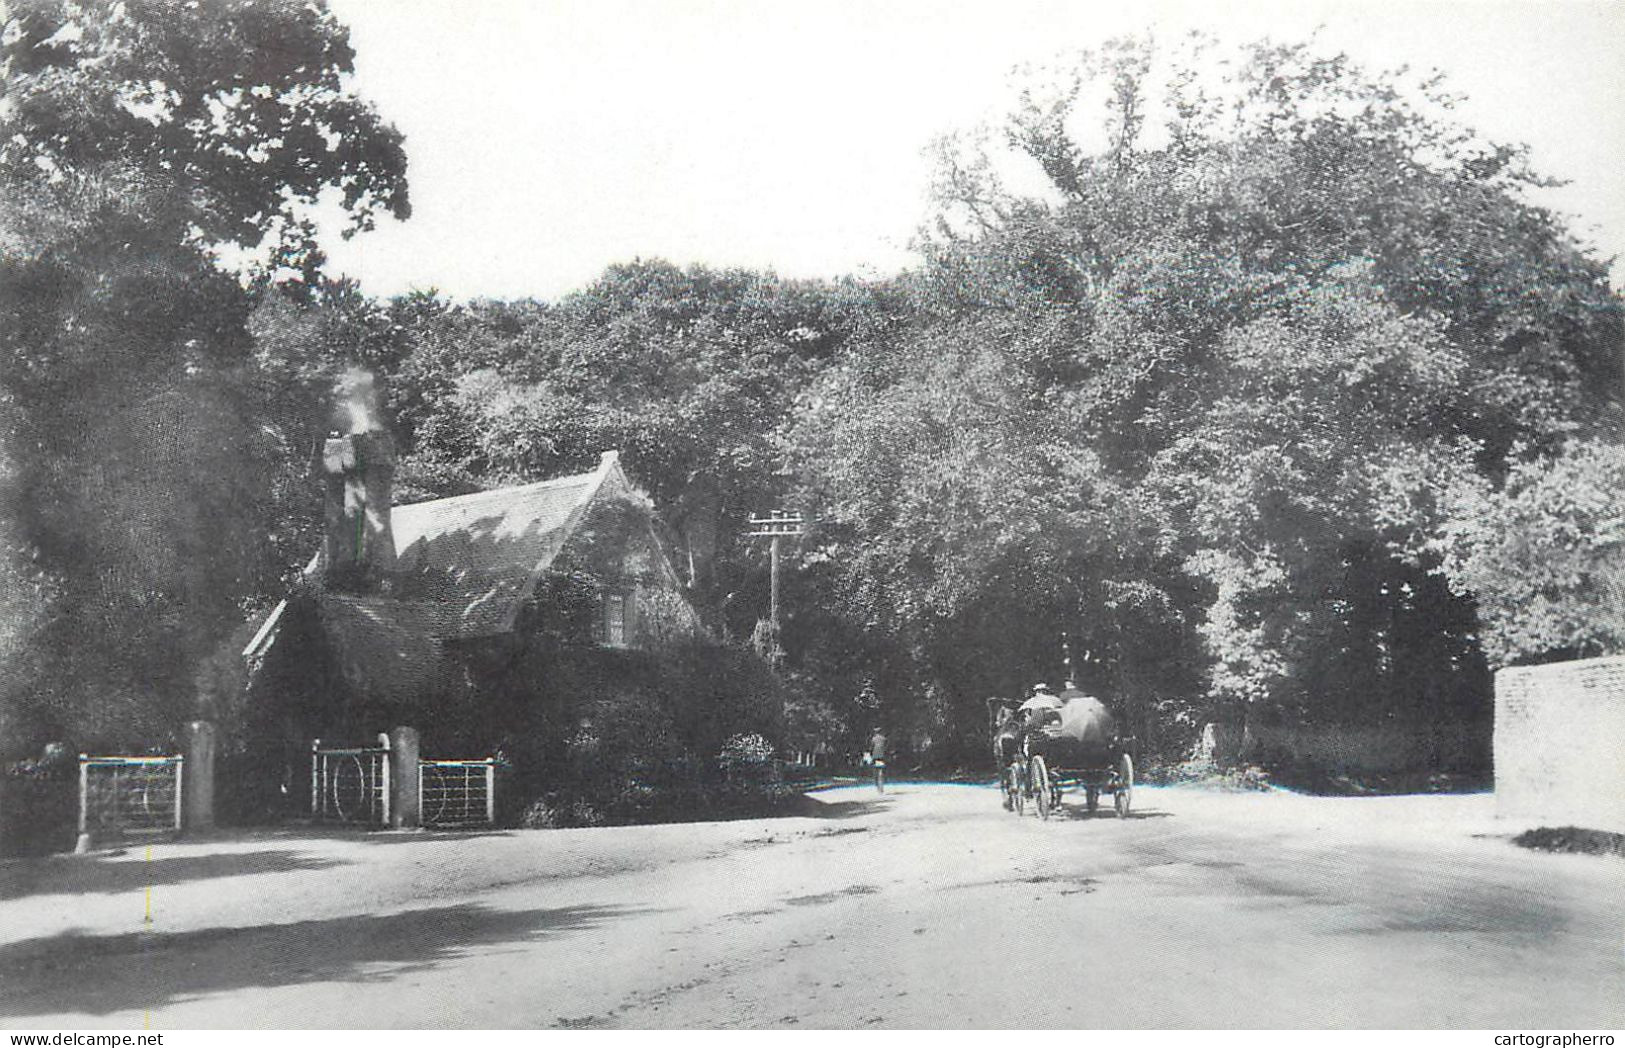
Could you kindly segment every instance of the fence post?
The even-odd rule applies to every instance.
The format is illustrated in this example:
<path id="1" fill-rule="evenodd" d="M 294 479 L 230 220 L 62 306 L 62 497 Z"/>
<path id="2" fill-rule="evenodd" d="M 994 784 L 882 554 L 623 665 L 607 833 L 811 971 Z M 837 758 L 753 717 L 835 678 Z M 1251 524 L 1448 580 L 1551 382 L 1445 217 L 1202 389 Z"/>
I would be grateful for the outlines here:
<path id="1" fill-rule="evenodd" d="M 186 759 L 184 754 L 174 757 L 174 764 L 173 811 L 171 821 L 172 829 L 178 833 L 182 830 L 183 806 L 183 796 L 187 786 L 187 778 L 185 774 Z"/>
<path id="2" fill-rule="evenodd" d="M 321 762 L 319 756 L 320 738 L 312 740 L 311 749 L 311 787 L 310 794 L 312 819 L 320 816 L 321 797 L 318 766 Z"/>
<path id="3" fill-rule="evenodd" d="M 486 792 L 486 819 L 488 824 L 495 826 L 495 808 L 494 785 L 495 758 L 487 758 L 485 770 Z"/>
<path id="4" fill-rule="evenodd" d="M 376 766 L 379 779 L 375 796 L 381 809 L 378 813 L 380 823 L 386 827 L 392 826 L 391 817 L 393 805 L 392 768 L 394 758 L 391 752 L 391 738 L 388 732 L 379 732 L 378 737 L 379 748 L 384 752 L 378 757 Z"/>
<path id="5" fill-rule="evenodd" d="M 91 839 L 88 829 L 88 755 L 81 752 L 79 768 L 79 797 L 78 834 L 74 850 L 75 854 L 85 854 L 91 850 Z"/>
<path id="6" fill-rule="evenodd" d="M 419 735 L 415 728 L 398 726 L 389 733 L 389 751 L 386 765 L 389 769 L 389 785 L 388 812 L 389 824 L 394 828 L 418 828 L 421 824 L 421 813 L 419 783 L 421 773 Z"/>
<path id="7" fill-rule="evenodd" d="M 184 754 L 183 773 L 184 794 L 181 806 L 182 826 L 189 831 L 213 829 L 215 819 L 216 728 L 212 722 L 199 720 L 188 723 L 188 736 Z"/>

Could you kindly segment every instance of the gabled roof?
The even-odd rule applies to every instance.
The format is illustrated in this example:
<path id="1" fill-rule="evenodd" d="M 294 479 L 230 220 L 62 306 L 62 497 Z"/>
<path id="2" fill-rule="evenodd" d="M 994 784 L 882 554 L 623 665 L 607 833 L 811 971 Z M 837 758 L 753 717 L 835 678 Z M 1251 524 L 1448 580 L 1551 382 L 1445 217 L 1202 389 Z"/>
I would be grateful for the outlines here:
<path id="1" fill-rule="evenodd" d="M 613 474 L 618 486 L 627 486 L 614 452 L 606 452 L 595 472 L 393 508 L 391 522 L 397 556 L 396 577 L 404 598 L 430 599 L 443 613 L 435 632 L 444 637 L 471 637 L 509 630 L 521 605 L 580 520 L 583 511 Z"/>
<path id="2" fill-rule="evenodd" d="M 340 633 L 374 633 L 401 638 L 416 637 L 422 643 L 485 636 L 510 630 L 523 604 L 581 520 L 587 507 L 600 492 L 633 493 L 613 451 L 604 453 L 596 471 L 547 481 L 394 507 L 390 518 L 397 558 L 388 593 L 364 597 L 322 592 L 320 601 L 325 617 L 336 623 L 360 623 L 368 628 L 339 628 Z M 263 655 L 275 641 L 286 601 L 275 607 L 242 654 L 251 659 Z M 321 554 L 304 569 L 306 578 L 320 580 Z"/>

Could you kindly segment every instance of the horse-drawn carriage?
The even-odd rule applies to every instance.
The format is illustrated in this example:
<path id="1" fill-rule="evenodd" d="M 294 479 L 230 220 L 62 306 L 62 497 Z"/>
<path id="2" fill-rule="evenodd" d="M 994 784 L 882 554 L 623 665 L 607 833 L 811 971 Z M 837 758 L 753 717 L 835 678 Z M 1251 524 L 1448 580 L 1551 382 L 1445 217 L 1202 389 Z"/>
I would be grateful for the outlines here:
<path id="1" fill-rule="evenodd" d="M 1101 794 L 1110 794 L 1118 817 L 1126 817 L 1131 805 L 1134 770 L 1128 741 L 1118 734 L 1114 718 L 1100 700 L 1071 687 L 1058 696 L 1043 690 L 1018 705 L 995 699 L 988 702 L 994 726 L 994 753 L 1000 768 L 1005 807 L 1021 815 L 1030 800 L 1044 820 L 1060 808 L 1063 790 L 1082 788 L 1088 812 L 1097 810 Z"/>

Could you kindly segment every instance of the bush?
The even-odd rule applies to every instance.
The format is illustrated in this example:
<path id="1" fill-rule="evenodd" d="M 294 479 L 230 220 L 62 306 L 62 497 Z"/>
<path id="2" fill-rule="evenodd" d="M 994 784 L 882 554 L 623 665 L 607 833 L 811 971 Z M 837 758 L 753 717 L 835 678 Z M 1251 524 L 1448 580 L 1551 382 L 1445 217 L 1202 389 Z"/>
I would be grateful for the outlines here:
<path id="1" fill-rule="evenodd" d="M 721 760 L 702 767 L 680 761 L 649 769 L 646 775 L 595 775 L 592 782 L 576 780 L 532 800 L 525 808 L 519 822 L 526 829 L 546 829 L 604 825 L 650 824 L 770 816 L 791 811 L 799 802 L 799 791 L 781 781 L 769 749 L 766 759 L 760 757 L 765 740 L 758 738 L 740 743 L 745 756 L 732 764 L 733 772 L 725 771 Z"/>
<path id="2" fill-rule="evenodd" d="M 1228 791 L 1262 791 L 1274 788 L 1270 775 L 1263 769 L 1252 765 L 1236 768 L 1221 767 L 1210 760 L 1193 759 L 1173 764 L 1156 764 L 1137 769 L 1137 777 L 1148 785 L 1192 785 Z"/>
<path id="3" fill-rule="evenodd" d="M 725 780 L 729 782 L 740 781 L 768 782 L 776 778 L 779 770 L 774 758 L 774 747 L 766 738 L 756 733 L 734 735 L 724 745 L 718 759 Z"/>
<path id="4" fill-rule="evenodd" d="M 38 759 L 17 761 L 6 766 L 0 778 L 0 854 L 10 856 L 37 855 L 72 850 L 77 839 L 78 815 L 77 765 L 64 747 L 54 744 Z"/>
<path id="5" fill-rule="evenodd" d="M 602 825 L 605 819 L 591 804 L 581 799 L 568 800 L 556 795 L 549 795 L 533 801 L 526 806 L 520 819 L 520 827 L 527 829 L 552 829 L 590 827 Z"/>
<path id="6" fill-rule="evenodd" d="M 536 828 L 685 820 L 773 810 L 782 804 L 772 789 L 744 789 L 745 783 L 767 785 L 778 776 L 774 756 L 781 704 L 777 679 L 751 653 L 701 638 L 677 638 L 658 650 L 607 651 L 601 648 L 539 645 L 520 653 L 505 666 L 503 684 L 479 711 L 425 727 L 425 747 L 442 752 L 500 752 L 509 764 L 498 793 L 499 816 L 505 824 Z"/>

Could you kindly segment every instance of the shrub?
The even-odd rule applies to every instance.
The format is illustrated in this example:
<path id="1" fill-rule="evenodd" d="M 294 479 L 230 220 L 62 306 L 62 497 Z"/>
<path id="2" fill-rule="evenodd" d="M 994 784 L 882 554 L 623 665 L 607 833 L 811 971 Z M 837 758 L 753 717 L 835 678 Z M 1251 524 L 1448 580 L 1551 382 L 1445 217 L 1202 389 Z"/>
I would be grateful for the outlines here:
<path id="1" fill-rule="evenodd" d="M 552 829 L 561 827 L 560 814 L 551 799 L 540 798 L 533 801 L 525 807 L 518 821 L 521 828 L 528 829 Z"/>
<path id="2" fill-rule="evenodd" d="M 746 733 L 733 736 L 724 745 L 719 755 L 719 763 L 725 781 L 769 781 L 775 777 L 777 766 L 774 760 L 774 746 L 759 733 Z"/>
<path id="3" fill-rule="evenodd" d="M 36 855 L 73 849 L 77 834 L 77 765 L 65 746 L 52 743 L 40 758 L 7 764 L 0 778 L 0 855 Z"/>
<path id="4" fill-rule="evenodd" d="M 1198 758 L 1172 764 L 1155 764 L 1136 769 L 1137 778 L 1149 785 L 1191 785 L 1226 791 L 1266 791 L 1274 788 L 1269 773 L 1259 767 L 1251 765 L 1234 768 L 1221 767 L 1210 760 Z"/>
<path id="5" fill-rule="evenodd" d="M 533 801 L 525 807 L 519 821 L 521 827 L 527 829 L 551 829 L 589 827 L 602 825 L 605 820 L 598 810 L 582 798 L 566 799 L 554 793 Z"/>

